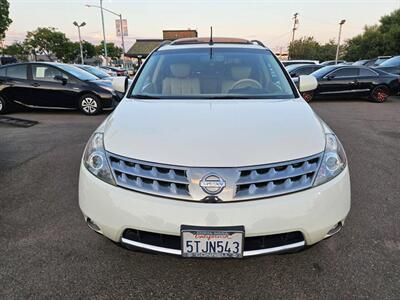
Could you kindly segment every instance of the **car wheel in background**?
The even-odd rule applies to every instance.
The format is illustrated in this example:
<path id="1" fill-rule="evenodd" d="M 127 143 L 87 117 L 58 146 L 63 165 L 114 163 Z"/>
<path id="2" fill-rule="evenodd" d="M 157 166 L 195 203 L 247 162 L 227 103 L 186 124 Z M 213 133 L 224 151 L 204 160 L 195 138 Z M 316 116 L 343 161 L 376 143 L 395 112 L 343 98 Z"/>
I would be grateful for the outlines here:
<path id="1" fill-rule="evenodd" d="M 382 103 L 386 101 L 390 95 L 390 89 L 386 86 L 376 86 L 372 91 L 370 97 L 373 101 L 380 103 Z"/>
<path id="2" fill-rule="evenodd" d="M 5 100 L 5 99 L 0 96 L 0 114 L 3 114 L 7 112 L 8 108 L 8 104 Z"/>
<path id="3" fill-rule="evenodd" d="M 309 92 L 305 92 L 301 93 L 302 96 L 305 101 L 308 102 L 312 101 L 313 97 L 314 97 L 314 93 L 311 91 Z"/>
<path id="4" fill-rule="evenodd" d="M 102 111 L 101 104 L 97 97 L 91 94 L 86 94 L 81 97 L 79 101 L 79 107 L 82 112 L 87 115 L 96 115 L 100 113 Z"/>

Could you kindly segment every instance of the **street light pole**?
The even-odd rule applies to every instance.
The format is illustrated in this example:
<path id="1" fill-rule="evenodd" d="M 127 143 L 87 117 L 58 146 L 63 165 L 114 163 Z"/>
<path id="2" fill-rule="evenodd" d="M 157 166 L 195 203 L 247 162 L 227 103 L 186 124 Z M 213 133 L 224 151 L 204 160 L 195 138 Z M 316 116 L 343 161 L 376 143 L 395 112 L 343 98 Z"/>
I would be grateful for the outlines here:
<path id="1" fill-rule="evenodd" d="M 104 53 L 106 61 L 106 65 L 108 65 L 108 58 L 107 47 L 105 31 L 104 19 L 103 8 L 102 4 L 103 0 L 100 0 L 101 16 L 102 22 L 103 38 Z"/>
<path id="2" fill-rule="evenodd" d="M 93 7 L 100 8 L 102 16 L 102 20 L 103 30 L 104 42 L 105 40 L 105 32 L 104 25 L 103 10 L 115 15 L 119 17 L 120 21 L 121 38 L 123 53 L 122 58 L 123 56 L 123 65 L 125 65 L 125 50 L 124 37 L 124 33 L 122 19 L 122 14 L 119 14 L 112 11 L 102 6 L 102 0 L 100 0 L 100 6 L 94 5 L 85 5 L 88 7 Z M 106 57 L 107 57 L 107 50 L 106 43 L 104 43 L 104 49 Z"/>
<path id="3" fill-rule="evenodd" d="M 119 14 L 120 19 L 120 23 L 121 37 L 123 53 L 122 54 L 123 65 L 125 68 L 125 50 L 124 37 L 124 33 L 122 19 L 122 14 Z"/>
<path id="4" fill-rule="evenodd" d="M 340 24 L 339 31 L 338 41 L 336 54 L 335 61 L 335 66 L 338 62 L 339 53 L 340 47 L 341 36 L 342 28 L 343 24 L 347 21 L 343 19 L 343 20 L 340 21 L 339 26 Z"/>
<path id="5" fill-rule="evenodd" d="M 75 25 L 78 29 L 79 43 L 80 47 L 81 63 L 84 64 L 83 50 L 81 36 L 80 28 L 86 25 L 85 21 L 84 23 L 83 21 L 80 25 L 75 21 L 74 20 L 73 25 Z"/>

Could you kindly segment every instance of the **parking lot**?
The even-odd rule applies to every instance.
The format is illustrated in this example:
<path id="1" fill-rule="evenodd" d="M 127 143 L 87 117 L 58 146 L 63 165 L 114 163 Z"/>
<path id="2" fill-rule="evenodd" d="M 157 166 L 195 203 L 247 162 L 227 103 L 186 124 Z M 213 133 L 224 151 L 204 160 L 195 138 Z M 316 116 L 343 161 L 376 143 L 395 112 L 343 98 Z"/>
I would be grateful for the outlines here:
<path id="1" fill-rule="evenodd" d="M 359 100 L 341 100 L 315 101 L 310 104 L 339 136 L 347 152 L 352 180 L 352 209 L 342 232 L 336 236 L 299 253 L 265 256 L 236 260 L 217 260 L 185 259 L 164 255 L 128 251 L 90 230 L 85 224 L 78 205 L 78 179 L 80 160 L 86 141 L 106 115 L 88 117 L 76 112 L 42 111 L 16 113 L 9 116 L 37 121 L 37 125 L 27 128 L 0 124 L 0 298 L 110 298 L 146 298 L 151 297 L 174 298 L 295 298 L 336 299 L 366 297 L 398 300 L 400 290 L 400 96 L 382 104 Z"/>

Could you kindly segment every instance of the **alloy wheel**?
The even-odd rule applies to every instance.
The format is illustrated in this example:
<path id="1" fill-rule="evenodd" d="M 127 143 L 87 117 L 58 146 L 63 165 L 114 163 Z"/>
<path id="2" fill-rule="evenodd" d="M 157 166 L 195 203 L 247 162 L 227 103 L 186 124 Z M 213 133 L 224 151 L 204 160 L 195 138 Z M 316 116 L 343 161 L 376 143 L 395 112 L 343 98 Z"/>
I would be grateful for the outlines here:
<path id="1" fill-rule="evenodd" d="M 89 114 L 93 114 L 97 112 L 98 106 L 96 100 L 90 97 L 85 97 L 82 101 L 81 105 L 83 111 Z"/>
<path id="2" fill-rule="evenodd" d="M 380 102 L 380 103 L 384 102 L 388 99 L 389 95 L 389 94 L 386 88 L 383 87 L 379 87 L 374 90 L 372 95 L 375 101 Z"/>

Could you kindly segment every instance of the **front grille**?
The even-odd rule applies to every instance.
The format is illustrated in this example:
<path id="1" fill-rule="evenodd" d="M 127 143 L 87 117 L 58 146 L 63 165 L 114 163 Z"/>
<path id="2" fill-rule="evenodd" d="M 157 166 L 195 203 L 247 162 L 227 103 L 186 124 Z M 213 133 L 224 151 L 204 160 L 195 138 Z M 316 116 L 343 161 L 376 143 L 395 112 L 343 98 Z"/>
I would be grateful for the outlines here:
<path id="1" fill-rule="evenodd" d="M 303 233 L 297 231 L 278 234 L 250 237 L 245 237 L 244 246 L 244 251 L 251 251 L 279 247 L 304 241 Z M 169 235 L 155 233 L 131 229 L 126 229 L 123 233 L 122 238 L 132 241 L 148 245 L 170 249 L 181 250 L 181 236 Z"/>
<path id="2" fill-rule="evenodd" d="M 135 160 L 126 158 L 109 153 L 109 159 L 116 181 L 118 185 L 126 188 L 142 192 L 155 194 L 163 196 L 186 199 L 190 196 L 188 186 L 187 170 L 183 168 L 173 167 Z"/>
<path id="3" fill-rule="evenodd" d="M 311 157 L 284 163 L 273 164 L 261 166 L 244 168 L 239 169 L 240 175 L 239 179 L 237 182 L 235 199 L 240 200 L 268 197 L 289 193 L 309 188 L 312 184 L 319 166 L 321 155 L 317 155 Z"/>
<path id="4" fill-rule="evenodd" d="M 321 161 L 322 153 L 301 159 L 285 162 L 264 165 L 234 168 L 203 168 L 174 166 L 142 161 L 124 157 L 110 153 L 107 154 L 117 185 L 129 189 L 149 194 L 171 198 L 194 201 L 205 201 L 210 195 L 200 188 L 199 183 L 206 174 L 219 174 L 222 179 L 226 181 L 227 187 L 215 197 L 220 202 L 239 201 L 265 198 L 300 191 L 311 187 L 313 183 Z"/>

